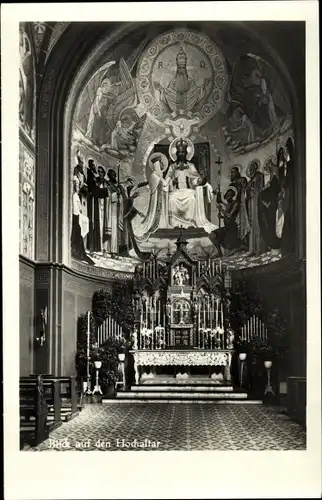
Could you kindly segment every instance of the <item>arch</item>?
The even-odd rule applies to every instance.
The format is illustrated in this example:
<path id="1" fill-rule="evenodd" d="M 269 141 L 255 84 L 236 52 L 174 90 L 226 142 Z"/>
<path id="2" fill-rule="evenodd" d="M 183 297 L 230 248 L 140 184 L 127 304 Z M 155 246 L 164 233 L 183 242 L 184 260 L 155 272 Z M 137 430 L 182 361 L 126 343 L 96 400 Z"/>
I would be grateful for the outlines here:
<path id="1" fill-rule="evenodd" d="M 37 167 L 39 178 L 37 190 L 37 221 L 36 258 L 41 261 L 56 261 L 71 267 L 70 237 L 72 212 L 70 203 L 72 190 L 70 167 L 71 160 L 69 147 L 72 116 L 75 103 L 90 69 L 104 51 L 113 46 L 125 36 L 136 31 L 143 23 L 108 24 L 98 23 L 95 32 L 86 32 L 86 23 L 76 23 L 68 26 L 52 49 L 40 89 L 40 96 L 38 104 L 37 135 L 38 160 Z M 286 66 L 273 48 L 265 43 L 265 52 L 271 54 L 277 69 L 286 84 L 291 96 L 291 100 L 294 116 L 295 142 L 298 150 L 296 171 L 303 165 L 302 131 L 300 122 L 299 102 L 294 85 Z M 240 28 L 247 31 L 263 45 L 263 36 L 244 23 L 234 23 Z M 83 42 L 75 45 L 75 39 Z M 300 185 L 297 190 L 299 195 Z"/>

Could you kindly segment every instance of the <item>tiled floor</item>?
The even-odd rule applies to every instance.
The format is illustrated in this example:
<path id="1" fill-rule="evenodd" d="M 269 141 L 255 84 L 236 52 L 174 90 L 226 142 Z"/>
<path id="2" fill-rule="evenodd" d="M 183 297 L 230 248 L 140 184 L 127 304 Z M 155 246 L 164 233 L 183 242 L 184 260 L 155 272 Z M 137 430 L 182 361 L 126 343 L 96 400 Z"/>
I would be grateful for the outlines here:
<path id="1" fill-rule="evenodd" d="M 131 403 L 124 405 L 118 403 L 111 405 L 87 405 L 78 417 L 64 424 L 51 434 L 51 438 L 32 450 L 39 451 L 103 450 L 218 450 L 304 450 L 306 446 L 306 435 L 304 430 L 285 415 L 281 409 L 259 405 L 224 405 L 166 404 L 162 403 L 137 405 Z M 56 448 L 63 443 L 68 446 L 64 448 Z M 132 447 L 129 443 L 135 443 Z M 104 441 L 105 447 L 101 446 Z"/>

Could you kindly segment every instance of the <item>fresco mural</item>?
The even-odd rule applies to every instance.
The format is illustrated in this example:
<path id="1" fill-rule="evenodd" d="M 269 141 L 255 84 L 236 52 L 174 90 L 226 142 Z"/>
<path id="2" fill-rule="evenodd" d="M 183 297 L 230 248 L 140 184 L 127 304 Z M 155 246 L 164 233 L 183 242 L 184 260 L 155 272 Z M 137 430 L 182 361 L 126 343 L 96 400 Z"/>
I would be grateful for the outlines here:
<path id="1" fill-rule="evenodd" d="M 20 57 L 19 80 L 19 115 L 20 123 L 29 136 L 34 139 L 34 115 L 33 111 L 34 105 L 35 82 L 34 77 L 34 57 L 32 51 L 31 39 L 24 26 L 24 23 L 20 23 L 19 32 L 19 51 Z"/>
<path id="2" fill-rule="evenodd" d="M 292 122 L 290 106 L 287 96 L 275 71 L 259 54 L 246 53 L 238 58 L 233 69 L 228 96 L 229 107 L 227 115 L 227 125 L 223 126 L 223 131 L 227 146 L 233 153 L 242 153 L 256 150 L 262 145 L 268 142 L 279 134 L 287 131 L 291 128 Z"/>
<path id="3" fill-rule="evenodd" d="M 35 195 L 36 189 L 35 152 L 35 58 L 32 35 L 28 23 L 20 23 L 19 28 L 19 53 L 20 57 L 19 74 L 19 185 L 19 253 L 32 260 L 34 257 L 35 223 Z"/>
<path id="4" fill-rule="evenodd" d="M 103 55 L 89 75 L 75 107 L 70 155 L 75 161 L 71 166 L 73 215 L 71 233 L 72 257 L 92 265 L 116 269 L 133 269 L 139 259 L 146 259 L 155 254 L 165 254 L 173 247 L 180 231 L 184 231 L 190 253 L 202 258 L 209 254 L 227 260 L 232 267 L 250 266 L 273 261 L 294 250 L 294 139 L 291 108 L 288 96 L 275 69 L 266 60 L 255 41 L 247 40 L 247 53 L 244 46 L 227 48 L 227 42 L 216 41 L 216 29 L 211 39 L 207 33 L 178 28 L 154 33 L 154 37 L 148 38 L 144 30 L 136 36 L 136 46 L 131 39 Z"/>

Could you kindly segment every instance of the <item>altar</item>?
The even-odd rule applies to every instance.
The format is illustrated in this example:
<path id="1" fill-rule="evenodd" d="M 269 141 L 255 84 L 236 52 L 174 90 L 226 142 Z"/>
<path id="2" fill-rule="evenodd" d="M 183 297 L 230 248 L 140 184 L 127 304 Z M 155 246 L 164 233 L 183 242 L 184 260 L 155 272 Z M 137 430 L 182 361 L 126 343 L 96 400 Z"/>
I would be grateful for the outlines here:
<path id="1" fill-rule="evenodd" d="M 216 378 L 212 368 L 221 369 L 222 382 L 231 382 L 231 362 L 234 345 L 234 333 L 230 326 L 230 300 L 231 278 L 229 269 L 217 260 L 209 260 L 201 261 L 191 256 L 187 250 L 187 243 L 182 230 L 176 242 L 177 249 L 174 254 L 168 253 L 167 257 L 162 259 L 152 259 L 137 266 L 134 278 L 133 304 L 135 313 L 135 323 L 130 354 L 134 357 L 135 383 L 139 384 L 143 373 L 153 378 L 156 370 L 161 368 L 174 378 L 189 378 L 192 370 L 210 373 L 209 377 Z"/>
<path id="2" fill-rule="evenodd" d="M 140 382 L 141 371 L 143 367 L 170 366 L 174 366 L 178 368 L 183 369 L 180 373 L 179 377 L 176 375 L 177 378 L 189 378 L 189 367 L 196 366 L 208 366 L 206 367 L 220 366 L 224 367 L 224 382 L 231 382 L 231 368 L 232 350 L 227 350 L 223 351 L 215 350 L 169 350 L 165 349 L 160 351 L 152 350 L 141 351 L 143 350 L 130 351 L 134 358 L 135 382 L 137 386 Z"/>

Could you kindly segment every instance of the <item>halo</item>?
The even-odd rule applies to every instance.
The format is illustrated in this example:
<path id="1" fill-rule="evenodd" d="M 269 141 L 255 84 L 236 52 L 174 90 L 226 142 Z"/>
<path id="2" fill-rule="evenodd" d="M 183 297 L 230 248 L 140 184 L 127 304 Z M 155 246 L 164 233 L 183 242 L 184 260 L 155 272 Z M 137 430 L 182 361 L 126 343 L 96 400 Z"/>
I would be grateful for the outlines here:
<path id="1" fill-rule="evenodd" d="M 181 139 L 185 141 L 188 145 L 187 150 L 187 160 L 190 161 L 194 155 L 194 145 L 192 141 L 190 139 L 186 138 L 177 137 L 170 143 L 169 150 L 169 154 L 170 158 L 174 161 L 176 161 L 176 150 L 177 152 L 176 146 L 177 142 L 181 141 Z"/>
<path id="2" fill-rule="evenodd" d="M 272 155 L 268 157 L 267 157 L 265 161 L 264 162 L 263 167 L 263 171 L 265 171 L 265 167 L 266 168 L 268 164 L 273 163 L 273 164 L 276 168 L 277 163 L 277 159 L 276 155 Z"/>
<path id="3" fill-rule="evenodd" d="M 233 199 L 233 201 L 235 201 L 238 195 L 238 191 L 237 190 L 234 186 L 231 185 L 230 184 L 224 194 L 224 199 L 226 194 L 226 193 L 231 190 L 235 193 L 235 195 Z"/>
<path id="4" fill-rule="evenodd" d="M 152 153 L 148 160 L 148 164 L 151 170 L 153 167 L 152 160 L 155 158 L 160 158 L 162 163 L 161 171 L 163 172 L 167 169 L 168 165 L 169 164 L 168 159 L 163 153 L 155 152 L 153 153 Z"/>
<path id="5" fill-rule="evenodd" d="M 260 169 L 261 163 L 259 159 L 255 159 L 251 160 L 247 167 L 246 172 L 246 176 L 249 177 L 250 177 L 250 167 L 254 162 L 258 163 L 258 170 Z"/>
<path id="6" fill-rule="evenodd" d="M 237 168 L 239 172 L 239 174 L 242 169 L 242 165 L 240 164 L 234 164 L 234 165 L 230 167 L 230 174 L 232 170 L 232 169 Z"/>

